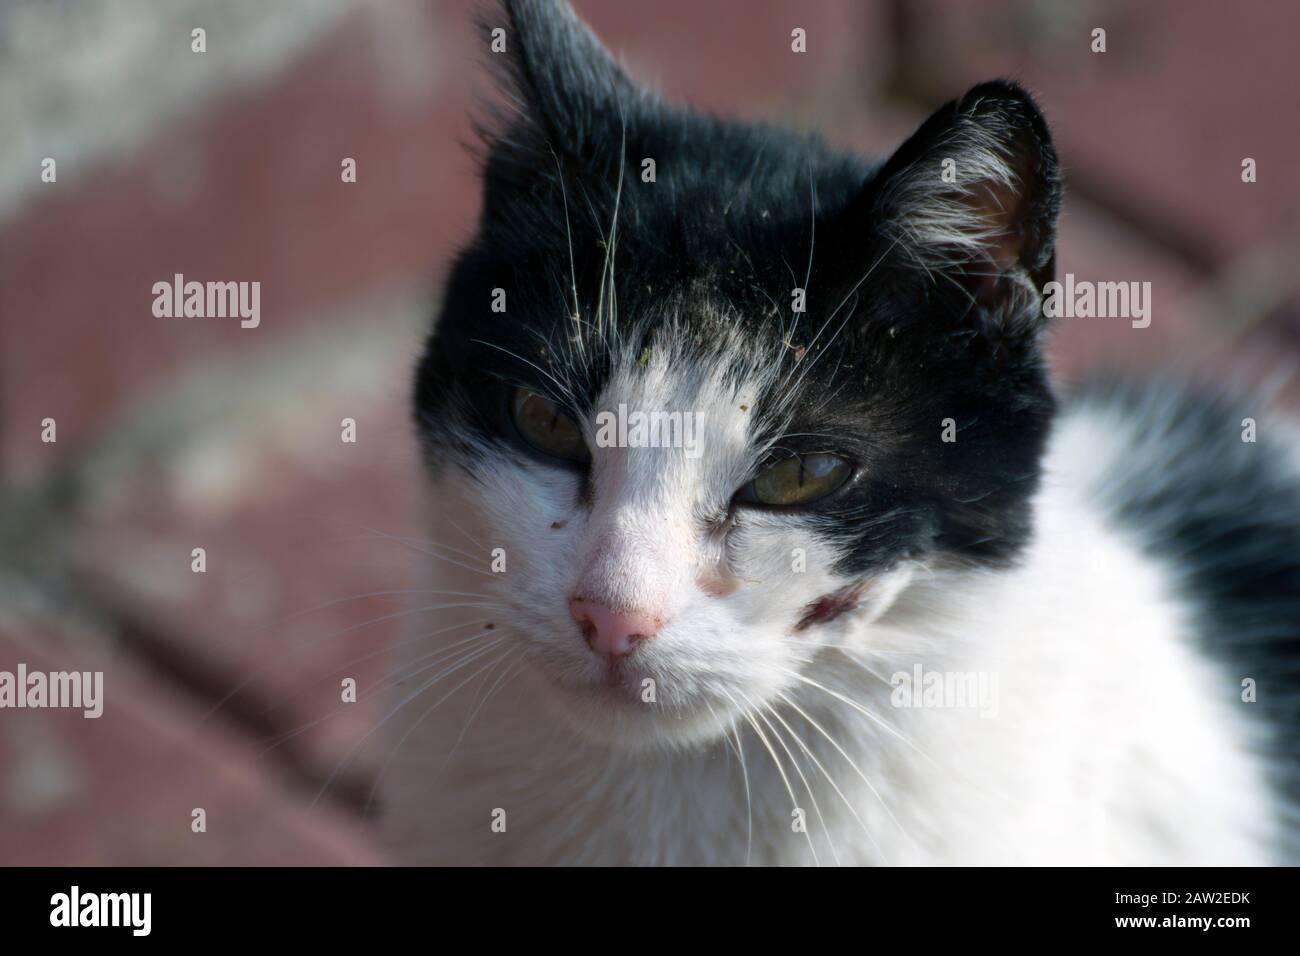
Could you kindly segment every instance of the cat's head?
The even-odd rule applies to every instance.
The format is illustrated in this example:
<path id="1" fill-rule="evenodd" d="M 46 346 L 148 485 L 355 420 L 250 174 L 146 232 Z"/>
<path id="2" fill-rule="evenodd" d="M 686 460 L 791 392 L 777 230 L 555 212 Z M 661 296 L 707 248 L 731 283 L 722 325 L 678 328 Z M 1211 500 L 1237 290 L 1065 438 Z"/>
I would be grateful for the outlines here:
<path id="1" fill-rule="evenodd" d="M 1030 96 L 1010 82 L 985 83 L 940 109 L 882 165 L 833 152 L 816 139 L 703 117 L 670 106 L 636 86 L 564 3 L 512 0 L 485 27 L 501 29 L 514 113 L 486 132 L 484 208 L 478 234 L 453 265 L 441 315 L 418 373 L 415 414 L 435 478 L 460 486 L 507 562 L 493 581 L 533 674 L 578 728 L 620 745 L 678 744 L 717 735 L 743 710 L 801 691 L 809 660 L 838 640 L 870 640 L 869 623 L 888 609 L 918 567 L 1006 566 L 1025 545 L 1053 403 L 1040 350 L 1042 285 L 1051 279 L 1060 177 L 1046 127 Z"/>

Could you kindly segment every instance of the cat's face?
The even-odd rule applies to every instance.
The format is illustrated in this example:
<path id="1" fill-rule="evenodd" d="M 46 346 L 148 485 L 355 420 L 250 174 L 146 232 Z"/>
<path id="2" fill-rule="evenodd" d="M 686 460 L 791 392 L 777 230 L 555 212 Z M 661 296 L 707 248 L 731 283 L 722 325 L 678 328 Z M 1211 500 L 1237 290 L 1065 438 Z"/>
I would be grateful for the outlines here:
<path id="1" fill-rule="evenodd" d="M 920 566 L 948 563 L 998 565 L 1014 559 L 1030 531 L 1028 505 L 1052 408 L 1038 347 L 1039 288 L 1049 277 L 1057 188 L 1055 162 L 1042 121 L 1025 93 L 1007 84 L 986 84 L 942 110 L 878 169 L 832 153 L 813 140 L 706 120 L 673 110 L 637 91 L 563 5 L 520 0 L 506 4 L 516 93 L 526 112 L 500 137 L 489 137 L 484 214 L 478 237 L 457 262 L 415 389 L 417 420 L 444 496 L 474 509 L 506 563 L 492 581 L 535 676 L 576 726 L 596 737 L 627 746 L 687 743 L 719 734 L 741 713 L 799 693 L 822 646 L 862 639 Z"/>

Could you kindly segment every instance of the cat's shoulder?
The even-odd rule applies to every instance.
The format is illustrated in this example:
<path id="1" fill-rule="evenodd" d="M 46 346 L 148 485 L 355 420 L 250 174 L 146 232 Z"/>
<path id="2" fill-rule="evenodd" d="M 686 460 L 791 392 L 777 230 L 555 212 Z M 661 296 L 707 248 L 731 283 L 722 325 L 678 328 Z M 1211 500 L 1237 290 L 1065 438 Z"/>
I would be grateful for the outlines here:
<path id="1" fill-rule="evenodd" d="M 1245 704 L 1283 802 L 1300 806 L 1300 773 L 1293 756 L 1300 744 L 1300 428 L 1294 415 L 1244 390 L 1230 393 L 1162 380 L 1143 382 L 1109 374 L 1083 383 L 1064 401 L 1050 461 L 1059 473 L 1066 471 L 1107 523 L 1168 572 L 1179 599 L 1192 609 L 1198 650 L 1219 664 L 1225 700 Z M 1281 855 L 1300 859 L 1300 835 L 1293 827 Z"/>
<path id="2" fill-rule="evenodd" d="M 1079 382 L 1065 395 L 1053 448 L 1085 475 L 1097 496 L 1126 517 L 1172 531 L 1175 524 L 1216 520 L 1237 523 L 1250 517 L 1300 527 L 1300 416 L 1242 388 L 1232 392 L 1158 376 L 1145 380 L 1115 373 L 1099 373 Z"/>

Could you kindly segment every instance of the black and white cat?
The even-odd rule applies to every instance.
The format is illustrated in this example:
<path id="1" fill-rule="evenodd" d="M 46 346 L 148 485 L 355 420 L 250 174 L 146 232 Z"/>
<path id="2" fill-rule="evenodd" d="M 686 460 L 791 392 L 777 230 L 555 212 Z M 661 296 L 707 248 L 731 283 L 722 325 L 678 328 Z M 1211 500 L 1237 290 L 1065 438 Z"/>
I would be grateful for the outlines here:
<path id="1" fill-rule="evenodd" d="M 694 115 L 637 88 L 564 2 L 508 0 L 500 16 L 516 113 L 487 133 L 481 228 L 453 266 L 442 312 L 418 372 L 414 409 L 435 485 L 431 523 L 441 559 L 433 586 L 452 595 L 439 636 L 415 643 L 401 703 L 417 713 L 387 774 L 392 837 L 406 861 L 458 863 L 1247 864 L 1294 860 L 1300 682 L 1300 460 L 1285 424 L 1174 389 L 1096 384 L 1059 403 L 1045 370 L 1043 285 L 1052 279 L 1060 174 L 1047 128 L 1031 97 L 1011 82 L 984 83 L 939 110 L 884 163 L 863 162 L 808 137 Z M 1261 419 L 1259 441 L 1242 441 L 1243 415 Z"/>

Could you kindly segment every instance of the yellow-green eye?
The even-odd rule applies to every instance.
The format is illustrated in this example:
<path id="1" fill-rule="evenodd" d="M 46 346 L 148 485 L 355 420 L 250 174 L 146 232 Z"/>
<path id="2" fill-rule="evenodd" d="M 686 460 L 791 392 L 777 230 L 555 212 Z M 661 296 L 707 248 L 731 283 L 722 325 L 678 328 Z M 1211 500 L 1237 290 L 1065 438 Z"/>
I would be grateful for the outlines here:
<path id="1" fill-rule="evenodd" d="M 743 502 L 785 507 L 808 504 L 825 497 L 843 485 L 851 476 L 853 469 L 848 461 L 829 453 L 814 453 L 783 458 L 765 469 L 738 493 L 737 499 Z"/>
<path id="2" fill-rule="evenodd" d="M 570 461 L 587 461 L 589 454 L 582 432 L 576 421 L 562 411 L 554 403 L 538 394 L 520 387 L 514 393 L 511 404 L 513 422 L 522 437 L 531 445 L 544 454 Z"/>

